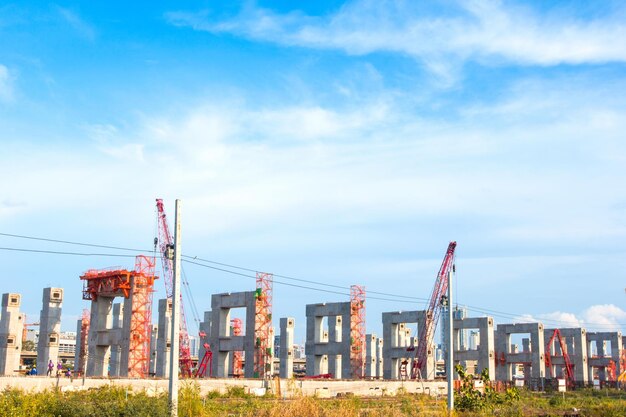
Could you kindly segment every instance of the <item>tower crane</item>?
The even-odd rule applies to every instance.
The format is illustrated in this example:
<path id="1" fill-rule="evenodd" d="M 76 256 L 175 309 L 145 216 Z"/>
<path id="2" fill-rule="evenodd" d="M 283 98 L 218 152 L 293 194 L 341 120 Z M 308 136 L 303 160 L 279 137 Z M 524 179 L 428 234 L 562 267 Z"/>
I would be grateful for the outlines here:
<path id="1" fill-rule="evenodd" d="M 158 221 L 159 239 L 155 238 L 155 247 L 158 243 L 160 251 L 164 279 L 166 290 L 166 297 L 171 300 L 173 293 L 173 257 L 169 255 L 173 251 L 174 245 L 174 241 L 169 229 L 162 199 L 156 199 Z M 182 293 L 181 291 L 180 302 L 180 315 L 179 352 L 179 368 L 181 377 L 191 377 L 193 364 L 191 358 L 190 343 L 183 301 Z"/>
<path id="2" fill-rule="evenodd" d="M 411 378 L 414 379 L 421 375 L 426 363 L 428 356 L 428 349 L 432 342 L 442 307 L 443 302 L 447 299 L 446 295 L 449 282 L 449 274 L 454 271 L 454 263 L 455 249 L 457 244 L 456 241 L 451 241 L 448 247 L 439 271 L 437 275 L 434 287 L 430 299 L 425 319 L 424 328 L 420 333 L 411 374 Z"/>

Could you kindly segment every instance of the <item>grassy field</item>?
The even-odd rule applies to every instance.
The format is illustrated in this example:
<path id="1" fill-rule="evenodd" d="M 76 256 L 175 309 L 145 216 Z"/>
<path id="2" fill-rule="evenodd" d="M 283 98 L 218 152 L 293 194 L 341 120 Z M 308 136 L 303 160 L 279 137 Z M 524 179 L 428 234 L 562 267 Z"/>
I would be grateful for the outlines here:
<path id="1" fill-rule="evenodd" d="M 395 397 L 323 399 L 304 397 L 287 400 L 281 400 L 270 397 L 253 397 L 245 394 L 242 388 L 234 388 L 224 395 L 213 393 L 201 397 L 198 386 L 188 385 L 181 388 L 179 400 L 179 415 L 200 417 L 227 416 L 294 417 L 401 417 L 408 416 L 431 417 L 446 416 L 445 398 L 439 400 L 423 395 L 400 395 Z M 53 391 L 30 393 L 13 389 L 3 391 L 0 395 L 0 416 L 61 416 L 65 417 L 100 416 L 146 416 L 155 417 L 168 415 L 167 395 L 152 397 L 142 392 L 133 392 L 128 389 L 111 386 L 93 390 L 61 393 Z M 477 411 L 460 411 L 454 415 L 461 417 L 486 416 L 561 416 L 626 417 L 626 392 L 614 390 L 580 390 L 564 394 L 534 393 L 522 391 L 519 400 L 493 405 Z"/>

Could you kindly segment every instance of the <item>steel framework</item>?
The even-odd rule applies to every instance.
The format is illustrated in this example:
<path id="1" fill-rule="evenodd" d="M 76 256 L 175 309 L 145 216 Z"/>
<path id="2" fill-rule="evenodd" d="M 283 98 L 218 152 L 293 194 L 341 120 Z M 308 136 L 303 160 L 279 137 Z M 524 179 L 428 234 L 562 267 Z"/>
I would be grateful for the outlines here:
<path id="1" fill-rule="evenodd" d="M 254 377 L 266 379 L 270 376 L 272 363 L 272 354 L 270 342 L 272 321 L 273 274 L 267 273 L 257 272 L 256 276 L 255 309 L 255 349 L 253 373 Z"/>
<path id="2" fill-rule="evenodd" d="M 234 351 L 232 364 L 233 374 L 234 377 L 238 378 L 243 376 L 243 352 L 239 351 Z M 241 336 L 242 332 L 242 319 L 236 318 L 231 320 L 231 332 L 233 336 Z"/>
<path id="3" fill-rule="evenodd" d="M 350 324 L 350 359 L 352 378 L 363 378 L 364 374 L 365 356 L 365 334 L 366 330 L 365 321 L 365 289 L 363 286 L 353 285 L 350 288 L 350 305 L 351 309 Z"/>
<path id="4" fill-rule="evenodd" d="M 151 325 L 151 310 L 154 281 L 157 277 L 154 274 L 154 259 L 141 255 L 136 257 L 135 270 L 131 271 L 125 269 L 113 268 L 98 270 L 93 269 L 88 271 L 79 278 L 83 281 L 83 299 L 96 301 L 98 297 L 113 297 L 122 296 L 126 298 L 132 297 L 132 309 L 130 323 L 129 363 L 128 378 L 144 378 L 148 376 L 150 353 Z"/>
<path id="5" fill-rule="evenodd" d="M 174 240 L 169 229 L 162 199 L 156 199 L 159 235 L 158 241 L 155 241 L 155 246 L 158 242 L 161 255 L 162 266 L 167 298 L 171 300 L 173 292 L 173 261 L 167 254 L 173 247 Z M 189 336 L 183 301 L 182 292 L 180 298 L 179 355 L 179 372 L 182 377 L 192 377 L 192 372 L 193 364 L 191 356 Z"/>
<path id="6" fill-rule="evenodd" d="M 558 355 L 552 355 L 553 348 L 555 339 L 558 341 L 562 357 L 563 357 L 566 380 L 567 386 L 573 387 L 575 383 L 575 379 L 573 369 L 568 353 L 567 353 L 565 344 L 559 329 L 555 329 L 551 337 L 546 345 L 545 354 L 545 366 L 547 370 L 553 378 L 557 375 L 552 375 L 552 357 L 556 357 Z"/>
<path id="7" fill-rule="evenodd" d="M 424 329 L 420 332 L 418 345 L 416 351 L 416 359 L 413 363 L 413 367 L 411 376 L 413 380 L 419 376 L 426 363 L 428 347 L 432 342 L 435 331 L 441 312 L 442 302 L 447 293 L 449 275 L 454 269 L 454 258 L 456 242 L 452 240 L 449 244 L 441 266 L 436 278 L 435 285 L 432 292 L 426 315 Z"/>
<path id="8" fill-rule="evenodd" d="M 85 360 L 87 355 L 88 347 L 87 345 L 88 341 L 88 336 L 90 324 L 90 313 L 88 309 L 84 309 L 82 314 L 80 335 L 76 336 L 80 338 L 80 348 L 78 358 L 78 362 L 75 367 L 77 375 L 83 375 L 85 370 Z"/>

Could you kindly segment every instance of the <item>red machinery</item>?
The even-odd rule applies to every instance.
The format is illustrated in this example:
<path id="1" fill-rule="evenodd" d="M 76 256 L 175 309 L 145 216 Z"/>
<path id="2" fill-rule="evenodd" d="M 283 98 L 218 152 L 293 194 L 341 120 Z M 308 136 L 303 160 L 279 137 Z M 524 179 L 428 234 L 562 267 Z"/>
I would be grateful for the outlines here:
<path id="1" fill-rule="evenodd" d="M 233 376 L 238 378 L 243 376 L 243 352 L 239 351 L 233 351 Z M 242 330 L 242 319 L 236 318 L 231 320 L 232 336 L 241 336 L 243 331 Z"/>
<path id="2" fill-rule="evenodd" d="M 545 365 L 547 370 L 553 378 L 557 376 L 552 374 L 552 355 L 552 351 L 554 340 L 557 339 L 560 347 L 562 358 L 563 356 L 566 380 L 568 386 L 573 387 L 575 379 L 572 365 L 559 329 L 555 329 L 553 333 L 546 346 L 545 353 Z"/>
<path id="3" fill-rule="evenodd" d="M 173 293 L 173 269 L 172 260 L 167 256 L 167 252 L 173 247 L 174 241 L 169 229 L 162 199 L 157 199 L 156 204 L 158 213 L 159 245 L 161 256 L 163 272 L 167 298 L 171 300 Z M 180 314 L 181 318 L 180 322 L 179 345 L 179 369 L 181 377 L 191 377 L 193 364 L 191 357 L 189 337 L 184 309 L 182 294 L 181 292 L 180 301 Z"/>
<path id="4" fill-rule="evenodd" d="M 446 297 L 448 286 L 449 273 L 454 271 L 454 260 L 456 241 L 450 242 L 438 274 L 435 283 L 430 299 L 429 305 L 426 316 L 424 328 L 420 333 L 418 345 L 416 349 L 415 361 L 413 363 L 411 378 L 414 379 L 421 375 L 421 372 L 426 364 L 428 349 L 431 344 L 441 311 L 441 306 L 442 297 Z"/>

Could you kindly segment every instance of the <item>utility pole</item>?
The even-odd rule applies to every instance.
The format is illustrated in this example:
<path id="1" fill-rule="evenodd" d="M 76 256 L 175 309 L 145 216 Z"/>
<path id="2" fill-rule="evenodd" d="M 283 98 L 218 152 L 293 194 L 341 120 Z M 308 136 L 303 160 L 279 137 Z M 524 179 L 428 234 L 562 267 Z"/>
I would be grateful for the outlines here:
<path id="1" fill-rule="evenodd" d="M 447 316 L 448 324 L 448 344 L 447 348 L 448 352 L 447 359 L 447 379 L 448 384 L 447 388 L 448 392 L 448 409 L 449 415 L 453 415 L 454 403 L 454 369 L 453 352 L 454 348 L 453 337 L 454 333 L 453 310 L 452 306 L 453 302 L 452 297 L 453 273 L 455 266 L 453 265 L 449 272 L 448 281 L 448 318 Z"/>
<path id="2" fill-rule="evenodd" d="M 173 282 L 172 305 L 171 340 L 169 382 L 169 395 L 170 415 L 173 417 L 178 417 L 178 396 L 179 374 L 179 348 L 180 316 L 180 281 L 181 247 L 180 200 L 176 199 L 175 204 L 175 230 L 173 254 Z M 168 257 L 172 255 L 170 250 L 173 248 L 168 248 Z"/>

